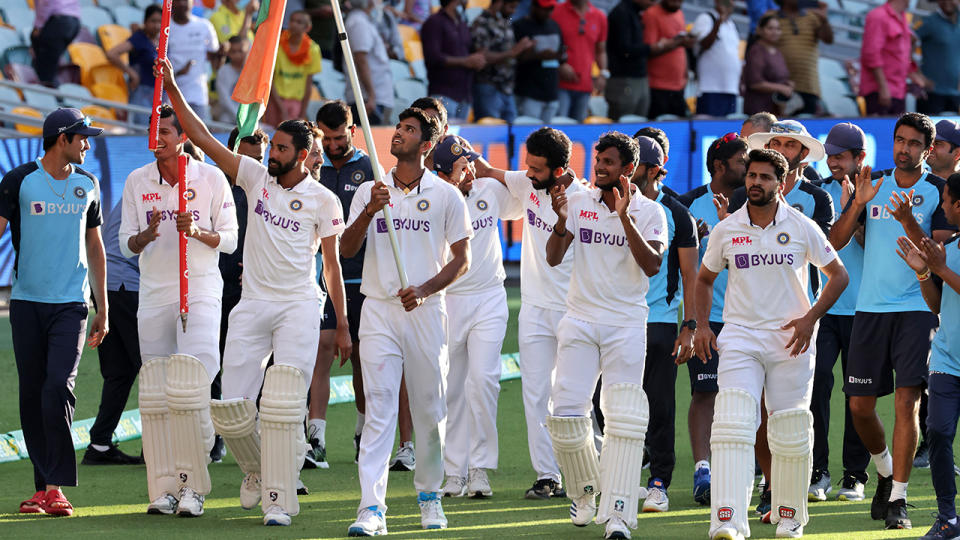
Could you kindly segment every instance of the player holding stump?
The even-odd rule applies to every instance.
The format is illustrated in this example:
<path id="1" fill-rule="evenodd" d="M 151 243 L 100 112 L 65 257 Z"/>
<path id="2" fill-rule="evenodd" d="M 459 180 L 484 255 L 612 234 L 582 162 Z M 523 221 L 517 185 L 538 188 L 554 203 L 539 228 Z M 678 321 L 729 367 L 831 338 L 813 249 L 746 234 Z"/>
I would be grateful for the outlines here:
<path id="1" fill-rule="evenodd" d="M 768 437 L 772 454 L 772 521 L 778 524 L 776 537 L 800 537 L 807 522 L 807 488 L 812 466 L 812 419 L 809 407 L 812 391 L 817 323 L 846 287 L 848 280 L 845 269 L 819 226 L 799 212 L 783 203 L 780 195 L 790 166 L 779 152 L 764 149 L 750 151 L 746 180 L 748 203 L 715 226 L 699 272 L 695 294 L 698 325 L 695 346 L 699 358 L 708 358 L 713 348 L 719 349 L 718 391 L 711 433 L 711 447 L 714 466 L 711 499 L 710 538 L 735 540 L 750 536 L 748 509 L 752 487 L 754 445 L 759 419 L 759 402 L 764 389 L 769 412 Z M 728 270 L 723 318 L 725 325 L 718 339 L 708 326 L 714 280 L 722 269 Z M 807 293 L 809 264 L 822 268 L 829 280 L 816 303 L 812 307 Z"/>
<path id="2" fill-rule="evenodd" d="M 623 133 L 609 132 L 598 139 L 595 165 L 597 190 L 580 191 L 567 196 L 561 185 L 551 188 L 552 206 L 558 218 L 546 246 L 546 261 L 553 266 L 561 263 L 567 250 L 573 253 L 573 265 L 566 312 L 557 327 L 558 351 L 556 375 L 552 393 L 554 408 L 546 423 L 558 463 L 566 479 L 571 498 L 570 515 L 575 526 L 586 526 L 596 514 L 598 524 L 606 524 L 605 538 L 629 538 L 636 527 L 644 441 L 649 417 L 647 398 L 642 388 L 645 355 L 648 277 L 658 273 L 667 239 L 667 221 L 661 205 L 632 190 L 630 181 L 637 163 L 663 163 L 663 152 L 654 140 L 640 136 L 639 143 Z M 606 421 L 603 448 L 598 462 L 589 413 L 596 384 L 602 373 L 601 407 Z M 598 512 L 595 498 L 597 490 L 601 493 Z"/>
<path id="3" fill-rule="evenodd" d="M 139 394 L 150 504 L 146 513 L 201 516 L 205 496 L 212 489 L 207 464 L 215 440 L 209 410 L 210 385 L 220 369 L 219 336 L 223 282 L 219 270 L 219 253 L 233 253 L 238 242 L 238 227 L 231 189 L 222 172 L 211 165 L 188 158 L 185 178 L 179 178 L 178 161 L 184 154 L 187 137 L 169 105 L 160 107 L 156 160 L 131 172 L 124 185 L 122 218 L 119 239 L 121 251 L 127 258 L 139 254 L 140 286 L 137 320 L 142 366 L 140 371 Z M 179 232 L 188 235 L 187 264 L 190 275 L 190 324 L 182 332 L 179 316 Z M 186 182 L 187 213 L 178 213 L 178 182 Z"/>
<path id="4" fill-rule="evenodd" d="M 322 244 L 324 277 L 337 314 L 338 326 L 347 329 L 345 298 L 339 262 L 339 234 L 344 228 L 341 207 L 335 195 L 312 179 L 305 163 L 314 141 L 313 131 L 306 120 L 282 121 L 272 139 L 267 168 L 249 157 L 236 155 L 216 140 L 183 98 L 168 63 L 163 68 L 164 87 L 188 137 L 246 192 L 249 201 L 241 299 L 230 315 L 223 370 L 223 399 L 211 402 L 211 414 L 218 433 L 222 435 L 245 475 L 240 494 L 241 505 L 249 509 L 262 499 L 265 525 L 289 525 L 298 512 L 297 477 L 307 449 L 303 428 L 306 412 L 306 394 L 316 359 L 320 320 L 320 292 L 316 276 L 315 254 Z M 338 346 L 342 356 L 350 356 L 349 332 L 338 332 Z M 259 430 L 255 400 L 262 387 Z M 265 371 L 263 367 L 272 351 L 275 364 Z"/>
<path id="5" fill-rule="evenodd" d="M 415 481 L 423 529 L 441 529 L 447 526 L 440 499 L 443 476 L 442 438 L 446 412 L 443 375 L 447 368 L 445 289 L 469 269 L 471 231 L 466 204 L 457 189 L 424 168 L 424 156 L 434 145 L 440 134 L 439 124 L 420 109 L 410 107 L 401 113 L 389 150 L 398 162 L 382 182 L 361 184 L 352 200 L 348 227 L 344 235 L 341 256 L 353 257 L 367 239 L 361 291 L 366 297 L 360 318 L 360 353 L 366 403 L 366 417 L 361 440 L 359 460 L 359 477 L 362 493 L 357 520 L 347 529 L 350 536 L 386 535 L 385 504 L 389 460 L 396 424 L 401 375 L 406 368 L 413 425 L 418 436 Z M 400 254 L 410 285 L 402 290 L 385 221 L 379 213 L 385 205 L 390 204 Z"/>

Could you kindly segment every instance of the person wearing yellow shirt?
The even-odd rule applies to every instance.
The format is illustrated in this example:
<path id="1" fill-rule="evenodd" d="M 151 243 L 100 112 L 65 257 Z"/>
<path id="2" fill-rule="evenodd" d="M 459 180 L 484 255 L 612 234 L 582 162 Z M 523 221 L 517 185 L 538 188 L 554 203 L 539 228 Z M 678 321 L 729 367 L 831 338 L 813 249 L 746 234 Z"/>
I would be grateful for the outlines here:
<path id="1" fill-rule="evenodd" d="M 253 20 L 259 9 L 259 0 L 249 0 L 244 9 L 240 9 L 237 5 L 237 0 L 220 0 L 221 6 L 208 18 L 215 29 L 219 43 L 224 44 L 225 49 L 230 38 L 235 35 L 242 35 L 252 42 L 254 36 L 252 30 Z"/>
<path id="2" fill-rule="evenodd" d="M 304 118 L 311 95 L 312 76 L 322 70 L 320 47 L 308 35 L 312 25 L 309 15 L 304 11 L 297 11 L 291 15 L 287 30 L 283 30 L 280 37 L 270 101 L 265 116 L 264 123 L 275 125 L 284 120 Z"/>

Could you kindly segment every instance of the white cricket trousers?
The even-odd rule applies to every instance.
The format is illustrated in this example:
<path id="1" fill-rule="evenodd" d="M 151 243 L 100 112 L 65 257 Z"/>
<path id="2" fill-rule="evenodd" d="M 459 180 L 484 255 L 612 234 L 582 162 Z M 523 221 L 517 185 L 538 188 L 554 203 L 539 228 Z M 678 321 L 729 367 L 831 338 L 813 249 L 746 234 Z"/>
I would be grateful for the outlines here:
<path id="1" fill-rule="evenodd" d="M 645 325 L 638 327 L 616 327 L 584 321 L 565 314 L 558 327 L 558 356 L 555 382 L 552 389 L 553 412 L 554 416 L 589 416 L 593 406 L 593 397 L 598 379 L 602 373 L 602 386 L 619 383 L 631 383 L 642 385 L 646 350 L 646 334 L 645 321 L 640 321 Z"/>
<path id="2" fill-rule="evenodd" d="M 221 313 L 221 299 L 213 297 L 199 296 L 188 298 L 189 308 L 186 332 L 183 331 L 179 310 L 179 302 L 159 306 L 147 307 L 139 306 L 137 313 L 137 324 L 141 357 L 144 363 L 155 358 L 169 356 L 173 354 L 186 354 L 196 357 L 205 368 L 211 383 L 220 371 L 219 337 Z"/>
<path id="3" fill-rule="evenodd" d="M 814 331 L 808 350 L 796 357 L 791 357 L 786 345 L 792 337 L 793 330 L 767 330 L 753 329 L 727 323 L 717 338 L 719 356 L 718 375 L 718 389 L 734 388 L 748 392 L 755 400 L 758 405 L 756 418 L 759 428 L 761 395 L 766 388 L 765 399 L 768 413 L 789 409 L 808 409 L 811 401 L 816 352 L 817 327 Z"/>
<path id="4" fill-rule="evenodd" d="M 448 333 L 449 367 L 446 382 L 447 426 L 444 448 L 444 468 L 447 476 L 467 477 L 469 468 L 497 469 L 498 463 L 497 411 L 501 369 L 500 355 L 508 318 L 507 296 L 504 287 L 499 286 L 478 293 L 461 295 L 447 294 L 446 301 L 449 316 Z"/>
<path id="5" fill-rule="evenodd" d="M 385 501 L 388 478 L 388 465 L 393 445 L 397 421 L 399 390 L 404 370 L 416 441 L 416 468 L 414 474 L 414 487 L 419 492 L 440 492 L 443 480 L 443 435 L 446 414 L 445 393 L 445 379 L 448 361 L 446 344 L 447 314 L 443 299 L 433 297 L 409 313 L 398 303 L 367 297 L 362 308 L 359 331 L 361 364 L 366 404 L 366 413 L 359 453 L 359 478 L 362 494 L 359 508 L 377 506 L 382 511 L 387 508 Z"/>
<path id="6" fill-rule="evenodd" d="M 565 312 L 530 305 L 522 303 L 518 318 L 518 339 L 524 410 L 527 427 L 528 446 L 531 463 L 538 479 L 551 479 L 560 483 L 560 470 L 554 455 L 551 438 L 545 427 L 546 418 L 550 413 L 550 398 L 557 358 L 557 327 Z"/>
<path id="7" fill-rule="evenodd" d="M 302 373 L 309 389 L 318 348 L 321 311 L 316 299 L 296 301 L 270 301 L 242 298 L 230 313 L 224 354 L 222 384 L 222 399 L 244 398 L 256 401 L 262 385 L 267 362 L 272 351 L 275 365 L 286 365 L 298 368 Z"/>

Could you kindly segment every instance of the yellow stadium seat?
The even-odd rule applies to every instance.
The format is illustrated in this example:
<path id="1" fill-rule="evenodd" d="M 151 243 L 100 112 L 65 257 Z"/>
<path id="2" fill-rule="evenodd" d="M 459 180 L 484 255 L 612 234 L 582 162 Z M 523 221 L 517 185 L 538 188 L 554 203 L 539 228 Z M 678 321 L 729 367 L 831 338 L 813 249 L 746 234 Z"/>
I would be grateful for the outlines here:
<path id="1" fill-rule="evenodd" d="M 477 120 L 476 119 L 476 123 L 480 125 L 506 125 L 507 123 L 506 121 L 500 118 L 492 117 L 484 117 Z"/>
<path id="2" fill-rule="evenodd" d="M 93 67 L 89 74 L 89 84 L 84 83 L 92 92 L 92 85 L 99 83 L 109 83 L 124 88 L 128 87 L 122 70 L 110 64 Z"/>
<path id="3" fill-rule="evenodd" d="M 857 96 L 856 99 L 857 105 L 861 116 L 866 116 L 866 109 L 865 98 L 862 96 Z"/>
<path id="4" fill-rule="evenodd" d="M 69 54 L 72 62 L 80 67 L 82 85 L 89 87 L 93 82 L 91 79 L 91 71 L 96 67 L 109 64 L 104 52 L 100 46 L 92 44 L 79 42 L 73 42 L 68 47 Z"/>
<path id="5" fill-rule="evenodd" d="M 697 97 L 695 96 L 691 96 L 687 98 L 686 99 L 686 103 L 690 111 L 696 111 Z"/>
<path id="6" fill-rule="evenodd" d="M 409 41 L 421 41 L 420 37 L 416 29 L 411 26 L 404 24 L 397 25 L 402 41 L 405 43 Z"/>
<path id="7" fill-rule="evenodd" d="M 100 26 L 97 30 L 97 34 L 104 51 L 108 51 L 118 44 L 126 41 L 131 35 L 131 31 L 127 28 L 113 24 Z M 124 63 L 129 62 L 127 53 L 122 56 Z"/>
<path id="8" fill-rule="evenodd" d="M 410 63 L 424 59 L 422 43 L 419 41 L 404 41 L 404 48 L 406 60 Z"/>
<path id="9" fill-rule="evenodd" d="M 44 115 L 40 112 L 30 107 L 22 106 L 14 107 L 10 112 L 14 114 L 18 114 L 42 119 Z M 36 136 L 42 135 L 42 127 L 23 124 L 15 124 L 15 129 L 23 133 Z"/>
<path id="10" fill-rule="evenodd" d="M 323 101 L 323 99 L 318 89 L 315 84 L 311 84 L 310 89 L 311 87 L 311 96 L 310 101 Z"/>
<path id="11" fill-rule="evenodd" d="M 106 83 L 96 83 L 92 85 L 91 92 L 93 96 L 101 99 L 123 103 L 128 103 L 128 93 L 125 87 L 118 86 L 108 82 Z"/>
<path id="12" fill-rule="evenodd" d="M 485 8 L 489 7 L 491 0 L 468 0 L 467 4 L 466 9 L 469 9 L 475 7 Z"/>
<path id="13" fill-rule="evenodd" d="M 80 109 L 86 116 L 101 118 L 101 119 L 116 120 L 116 115 L 110 109 L 97 105 L 89 105 Z M 93 121 L 91 125 L 102 128 L 108 129 L 112 126 L 109 126 Z"/>
<path id="14" fill-rule="evenodd" d="M 584 121 L 585 124 L 610 124 L 614 122 L 609 118 L 604 117 L 600 116 L 587 116 Z"/>

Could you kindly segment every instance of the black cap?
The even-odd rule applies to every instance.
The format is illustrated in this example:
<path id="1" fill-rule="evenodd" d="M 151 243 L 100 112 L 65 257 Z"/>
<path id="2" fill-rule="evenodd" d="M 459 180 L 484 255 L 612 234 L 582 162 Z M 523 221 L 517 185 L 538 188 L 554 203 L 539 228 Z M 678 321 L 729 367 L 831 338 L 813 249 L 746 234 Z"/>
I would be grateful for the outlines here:
<path id="1" fill-rule="evenodd" d="M 48 114 L 44 121 L 43 128 L 43 138 L 54 137 L 64 133 L 73 133 L 90 136 L 99 136 L 103 131 L 103 129 L 90 126 L 90 118 L 86 116 L 83 112 L 75 108 L 60 108 Z"/>
<path id="2" fill-rule="evenodd" d="M 828 156 L 840 154 L 845 151 L 858 149 L 863 150 L 866 146 L 866 138 L 862 129 L 854 124 L 850 123 L 841 123 L 834 126 L 830 131 L 824 143 L 824 147 L 825 151 Z"/>

